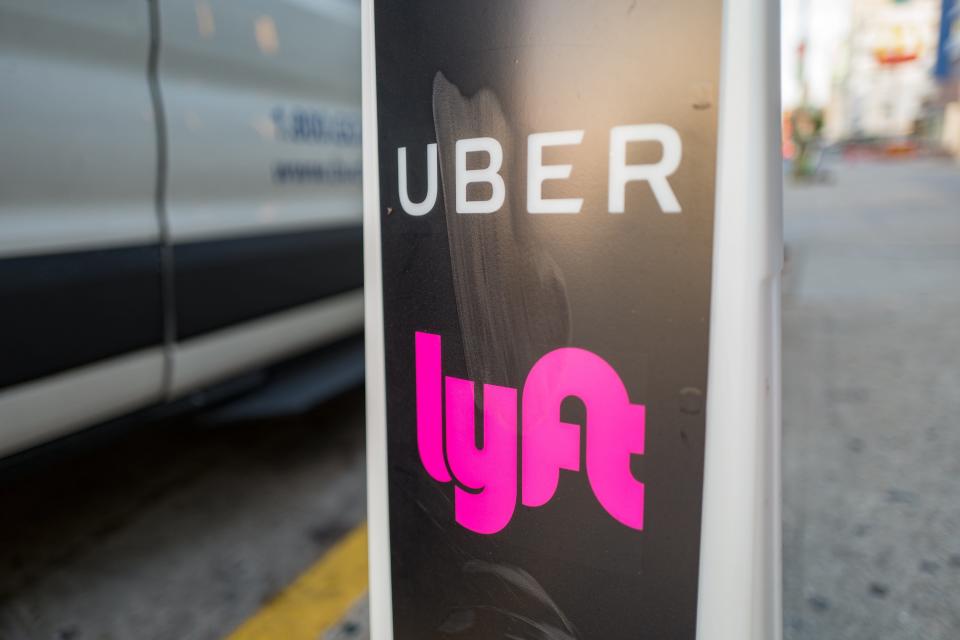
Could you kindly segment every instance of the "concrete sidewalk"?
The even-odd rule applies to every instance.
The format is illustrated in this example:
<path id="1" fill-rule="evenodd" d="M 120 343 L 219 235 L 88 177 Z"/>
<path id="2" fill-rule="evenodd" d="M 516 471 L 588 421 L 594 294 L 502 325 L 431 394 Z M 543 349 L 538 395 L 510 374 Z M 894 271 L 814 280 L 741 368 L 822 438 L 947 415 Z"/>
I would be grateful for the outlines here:
<path id="1" fill-rule="evenodd" d="M 835 166 L 833 184 L 787 189 L 785 231 L 788 253 L 784 302 L 784 596 L 787 640 L 954 640 L 960 637 L 960 280 L 960 173 L 956 166 L 932 161 Z"/>

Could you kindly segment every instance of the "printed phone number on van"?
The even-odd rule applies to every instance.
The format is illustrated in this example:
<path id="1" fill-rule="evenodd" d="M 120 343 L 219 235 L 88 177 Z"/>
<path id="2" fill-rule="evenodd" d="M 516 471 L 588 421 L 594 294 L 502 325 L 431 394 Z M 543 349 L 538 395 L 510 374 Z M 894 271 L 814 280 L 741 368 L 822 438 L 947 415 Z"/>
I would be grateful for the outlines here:
<path id="1" fill-rule="evenodd" d="M 361 142 L 361 118 L 358 112 L 342 110 L 331 110 L 296 108 L 288 108 L 279 105 L 271 111 L 271 117 L 278 139 L 286 142 L 324 144 L 343 146 L 359 146 Z"/>
<path id="2" fill-rule="evenodd" d="M 338 184 L 360 184 L 362 177 L 362 166 L 361 162 L 353 163 L 331 162 L 317 162 L 297 160 L 275 162 L 273 166 L 271 172 L 273 182 L 277 184 L 300 184 L 307 183 Z"/>

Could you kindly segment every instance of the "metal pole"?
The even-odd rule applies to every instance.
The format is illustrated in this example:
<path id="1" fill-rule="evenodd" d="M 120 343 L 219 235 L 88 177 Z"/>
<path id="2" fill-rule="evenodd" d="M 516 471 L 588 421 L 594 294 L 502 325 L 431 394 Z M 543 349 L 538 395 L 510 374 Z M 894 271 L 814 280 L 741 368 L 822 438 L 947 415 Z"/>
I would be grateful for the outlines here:
<path id="1" fill-rule="evenodd" d="M 727 0 L 725 6 L 721 87 L 717 203 L 715 223 L 713 289 L 703 517 L 698 610 L 698 639 L 703 640 L 778 640 L 781 636 L 780 401 L 780 276 L 783 254 L 782 248 L 780 126 L 779 3 L 766 0 Z"/>

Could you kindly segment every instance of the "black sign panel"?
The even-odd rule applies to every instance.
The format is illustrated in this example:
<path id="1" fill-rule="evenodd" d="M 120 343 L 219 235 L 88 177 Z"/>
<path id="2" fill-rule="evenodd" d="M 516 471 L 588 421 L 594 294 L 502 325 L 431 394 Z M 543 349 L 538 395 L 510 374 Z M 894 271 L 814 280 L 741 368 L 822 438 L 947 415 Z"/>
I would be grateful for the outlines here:
<path id="1" fill-rule="evenodd" d="M 716 152 L 721 0 L 633 0 L 597 2 L 566 0 L 375 0 L 390 526 L 395 638 L 399 640 L 454 639 L 693 639 L 695 633 L 703 463 Z"/>

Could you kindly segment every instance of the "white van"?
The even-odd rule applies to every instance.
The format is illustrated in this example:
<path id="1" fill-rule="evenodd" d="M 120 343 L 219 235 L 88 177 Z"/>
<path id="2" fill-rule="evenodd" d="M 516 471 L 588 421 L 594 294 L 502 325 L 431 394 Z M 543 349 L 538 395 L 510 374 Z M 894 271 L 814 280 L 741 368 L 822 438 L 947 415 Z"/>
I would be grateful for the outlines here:
<path id="1" fill-rule="evenodd" d="M 0 456 L 142 408 L 164 404 L 360 332 L 362 320 L 362 285 L 359 2 L 347 0 L 0 0 Z"/>

